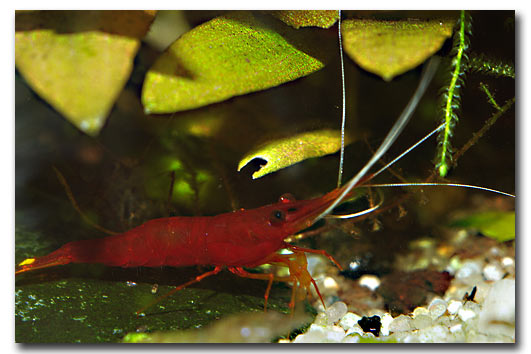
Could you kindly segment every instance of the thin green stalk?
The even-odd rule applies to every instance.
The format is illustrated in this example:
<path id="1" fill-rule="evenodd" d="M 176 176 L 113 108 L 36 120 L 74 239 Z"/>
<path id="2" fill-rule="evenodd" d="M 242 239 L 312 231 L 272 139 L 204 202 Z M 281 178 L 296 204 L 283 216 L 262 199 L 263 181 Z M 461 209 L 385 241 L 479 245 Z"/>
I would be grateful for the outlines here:
<path id="1" fill-rule="evenodd" d="M 443 97 L 445 101 L 444 106 L 444 121 L 446 125 L 442 133 L 438 136 L 439 144 L 438 161 L 436 166 L 441 177 L 445 177 L 448 172 L 451 159 L 451 151 L 450 138 L 452 134 L 452 130 L 458 118 L 455 111 L 459 106 L 459 92 L 462 82 L 462 76 L 464 73 L 464 62 L 466 58 L 465 52 L 468 47 L 466 38 L 468 21 L 466 18 L 464 9 L 460 12 L 459 27 L 456 37 L 454 48 L 456 48 L 456 54 L 452 61 L 453 70 L 449 84 Z"/>
<path id="2" fill-rule="evenodd" d="M 515 102 L 515 97 L 507 101 L 504 106 L 499 108 L 500 109 L 496 112 L 488 119 L 480 130 L 472 136 L 455 155 L 453 161 L 453 166 L 457 165 L 457 160 L 482 137 L 485 133 L 489 129 L 493 126 L 498 119 L 500 117 L 507 111 L 510 109 Z"/>
<path id="3" fill-rule="evenodd" d="M 495 100 L 493 96 L 487 86 L 487 85 L 482 82 L 481 81 L 480 86 L 481 90 L 487 95 L 489 103 L 496 109 L 499 110 L 501 110 L 501 108 Z"/>

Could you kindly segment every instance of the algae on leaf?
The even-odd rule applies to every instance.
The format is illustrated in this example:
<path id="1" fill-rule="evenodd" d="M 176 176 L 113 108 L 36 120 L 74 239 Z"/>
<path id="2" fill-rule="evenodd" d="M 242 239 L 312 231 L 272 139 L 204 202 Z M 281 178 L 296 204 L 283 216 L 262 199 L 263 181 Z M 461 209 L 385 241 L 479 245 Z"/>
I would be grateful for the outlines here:
<path id="1" fill-rule="evenodd" d="M 287 37 L 280 33 L 289 29 L 255 15 L 247 11 L 237 11 L 214 19 L 197 27 L 186 33 L 171 45 L 158 59 L 146 75 L 142 92 L 142 101 L 146 113 L 168 113 L 201 107 L 213 103 L 222 101 L 234 96 L 270 88 L 302 77 L 320 69 L 324 66 L 322 62 L 298 49 L 305 46 L 303 36 L 295 34 Z"/>
<path id="2" fill-rule="evenodd" d="M 424 21 L 417 20 L 399 21 L 387 21 L 363 19 L 350 19 L 344 21 L 342 25 L 342 32 L 345 51 L 354 61 L 364 69 L 380 76 L 387 81 L 419 65 L 441 48 L 445 40 L 451 36 L 455 20 L 447 19 Z"/>
<path id="3" fill-rule="evenodd" d="M 277 10 L 272 12 L 273 15 L 285 23 L 295 28 L 314 26 L 324 28 L 329 28 L 335 24 L 339 18 L 339 11 L 335 10 Z"/>
<path id="4" fill-rule="evenodd" d="M 338 130 L 321 130 L 303 133 L 269 142 L 260 146 L 247 154 L 239 161 L 238 172 L 252 160 L 256 158 L 265 160 L 267 163 L 252 175 L 253 179 L 259 178 L 263 176 L 302 161 L 309 158 L 323 156 L 337 152 L 340 148 L 341 144 L 341 134 Z"/>
<path id="5" fill-rule="evenodd" d="M 17 13 L 15 21 L 15 62 L 18 70 L 32 88 L 37 93 L 79 129 L 90 135 L 97 135 L 104 124 L 108 114 L 131 73 L 133 61 L 140 44 L 140 39 L 145 35 L 154 16 L 152 11 L 39 11 Z"/>

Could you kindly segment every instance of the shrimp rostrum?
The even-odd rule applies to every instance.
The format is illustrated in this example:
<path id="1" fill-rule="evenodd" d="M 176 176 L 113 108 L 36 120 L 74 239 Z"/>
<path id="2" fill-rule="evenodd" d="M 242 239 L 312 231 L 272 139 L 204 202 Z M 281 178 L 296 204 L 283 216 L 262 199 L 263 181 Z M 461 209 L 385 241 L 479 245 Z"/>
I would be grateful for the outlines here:
<path id="1" fill-rule="evenodd" d="M 215 268 L 175 288 L 157 301 L 187 286 L 217 273 L 226 268 L 233 273 L 243 277 L 268 280 L 264 304 L 266 308 L 272 281 L 285 281 L 294 283 L 290 304 L 291 309 L 298 299 L 296 289 L 301 287 L 306 295 L 313 286 L 324 305 L 322 297 L 314 280 L 308 272 L 305 253 L 323 254 L 341 270 L 339 263 L 325 251 L 308 249 L 289 244 L 284 239 L 313 224 L 329 213 L 340 202 L 351 195 L 353 188 L 360 186 L 372 176 L 367 173 L 391 145 L 407 123 L 436 70 L 436 60 L 432 59 L 428 64 L 417 89 L 407 106 L 369 162 L 345 185 L 317 198 L 306 200 L 296 200 L 289 196 L 282 196 L 277 203 L 253 209 L 243 209 L 214 216 L 196 217 L 172 217 L 153 219 L 124 233 L 103 238 L 69 242 L 50 254 L 40 257 L 27 259 L 18 264 L 15 274 L 71 263 L 97 263 L 109 266 L 128 267 L 143 267 L 211 265 Z M 265 264 L 283 265 L 289 269 L 289 276 L 282 277 L 269 273 L 250 273 L 244 268 L 253 268 Z M 289 249 L 291 254 L 279 254 L 280 249 Z"/>

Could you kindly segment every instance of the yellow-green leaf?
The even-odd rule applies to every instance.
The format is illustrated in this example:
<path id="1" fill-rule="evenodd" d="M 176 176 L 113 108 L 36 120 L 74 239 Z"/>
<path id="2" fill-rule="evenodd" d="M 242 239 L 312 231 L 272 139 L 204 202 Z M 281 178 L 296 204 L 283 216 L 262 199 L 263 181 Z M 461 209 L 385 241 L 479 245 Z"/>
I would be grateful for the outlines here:
<path id="1" fill-rule="evenodd" d="M 147 113 L 167 113 L 195 108 L 225 100 L 231 97 L 272 87 L 302 77 L 320 69 L 324 66 L 322 62 L 300 50 L 305 38 L 294 31 L 272 19 L 259 17 L 247 11 L 237 11 L 218 17 L 199 26 L 186 33 L 171 45 L 158 59 L 146 75 L 142 95 L 142 102 Z M 290 34 L 289 41 L 286 37 L 286 31 L 295 32 Z"/>
<path id="2" fill-rule="evenodd" d="M 107 116 L 129 76 L 132 69 L 133 59 L 139 47 L 140 39 L 147 31 L 154 16 L 154 12 L 140 11 L 38 11 L 31 12 L 16 13 L 15 52 L 15 62 L 18 70 L 32 88 L 37 93 L 78 128 L 91 135 L 97 135 L 104 124 Z"/>
<path id="3" fill-rule="evenodd" d="M 495 239 L 500 242 L 512 240 L 515 238 L 515 212 L 487 211 L 489 212 L 484 212 L 476 213 L 454 221 L 449 226 L 458 227 L 462 227 L 470 229 L 476 229 L 486 236 Z"/>
<path id="4" fill-rule="evenodd" d="M 285 23 L 297 29 L 301 27 L 307 27 L 312 26 L 324 28 L 329 28 L 335 24 L 339 17 L 338 10 L 274 10 L 276 11 L 271 11 L 272 15 L 276 17 Z"/>
<path id="5" fill-rule="evenodd" d="M 254 312 L 235 314 L 225 317 L 199 329 L 176 330 L 170 331 L 157 331 L 143 335 L 139 335 L 139 333 L 129 333 L 123 338 L 123 342 L 128 343 L 269 343 L 276 338 L 292 331 L 311 321 L 309 315 L 297 312 L 294 316 L 289 316 L 273 311 L 265 312 Z"/>
<path id="6" fill-rule="evenodd" d="M 342 22 L 342 29 L 344 48 L 348 55 L 359 65 L 366 70 L 380 76 L 387 81 L 419 65 L 441 48 L 445 40 L 451 36 L 453 27 L 455 23 L 455 19 L 446 19 L 425 21 L 415 20 L 389 21 L 362 19 L 350 19 Z"/>
<path id="7" fill-rule="evenodd" d="M 322 156 L 334 153 L 340 149 L 341 143 L 340 131 L 334 130 L 319 130 L 317 131 L 307 132 L 296 135 L 290 137 L 268 142 L 251 151 L 242 158 L 239 163 L 238 172 L 253 159 L 261 159 L 267 161 L 264 165 L 252 175 L 253 179 L 259 178 L 271 173 L 292 165 L 309 158 Z"/>

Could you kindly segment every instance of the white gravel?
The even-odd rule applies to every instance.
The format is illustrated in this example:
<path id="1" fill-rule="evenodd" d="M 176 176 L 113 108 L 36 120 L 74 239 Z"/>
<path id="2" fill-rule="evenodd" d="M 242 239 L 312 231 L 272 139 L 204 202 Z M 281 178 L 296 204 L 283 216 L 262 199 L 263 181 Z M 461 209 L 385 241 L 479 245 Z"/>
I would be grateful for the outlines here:
<path id="1" fill-rule="evenodd" d="M 515 270 L 514 258 L 502 255 L 500 249 L 493 249 L 489 257 L 480 257 L 466 260 L 452 259 L 449 267 L 445 267 L 454 277 L 446 293 L 440 297 L 433 297 L 426 306 L 418 307 L 411 313 L 406 315 L 402 314 L 393 318 L 390 314 L 380 309 L 372 309 L 365 312 L 366 316 L 379 315 L 382 323 L 379 336 L 364 331 L 357 322 L 364 316 L 350 311 L 345 303 L 339 301 L 327 306 L 327 310 L 319 313 L 307 332 L 297 336 L 291 343 L 313 343 L 317 342 L 336 343 L 355 343 L 373 341 L 408 343 L 515 343 Z M 473 302 L 463 298 L 465 294 L 470 293 L 475 285 L 477 289 Z"/>

